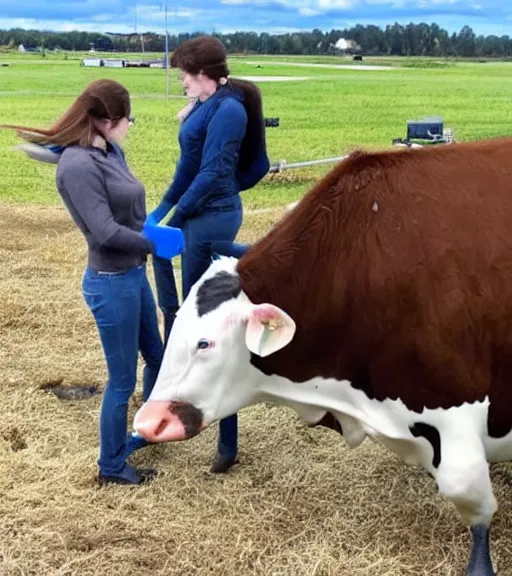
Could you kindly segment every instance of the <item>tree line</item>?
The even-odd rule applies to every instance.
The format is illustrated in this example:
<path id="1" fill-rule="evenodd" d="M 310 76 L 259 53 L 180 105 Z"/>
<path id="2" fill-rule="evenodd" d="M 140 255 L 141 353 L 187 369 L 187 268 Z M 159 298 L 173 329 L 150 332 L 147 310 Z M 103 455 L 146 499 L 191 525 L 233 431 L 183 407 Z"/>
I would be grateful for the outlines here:
<path id="1" fill-rule="evenodd" d="M 459 32 L 450 33 L 435 24 L 420 23 L 403 25 L 396 23 L 383 28 L 373 25 L 360 25 L 350 28 L 325 32 L 317 29 L 310 31 L 282 34 L 239 32 L 227 34 L 216 34 L 225 44 L 229 53 L 320 55 L 340 53 L 340 38 L 347 40 L 350 47 L 345 52 L 367 55 L 462 57 L 512 57 L 512 39 L 508 36 L 476 35 L 470 26 L 463 26 Z M 0 31 L 0 46 L 15 49 L 21 44 L 27 49 L 52 50 L 56 49 L 86 51 L 92 48 L 99 51 L 141 52 L 142 48 L 149 52 L 164 52 L 166 36 L 150 32 L 135 34 L 94 33 L 77 31 L 64 32 L 12 29 Z M 198 33 L 169 35 L 168 40 L 170 52 L 182 42 L 198 34 Z"/>

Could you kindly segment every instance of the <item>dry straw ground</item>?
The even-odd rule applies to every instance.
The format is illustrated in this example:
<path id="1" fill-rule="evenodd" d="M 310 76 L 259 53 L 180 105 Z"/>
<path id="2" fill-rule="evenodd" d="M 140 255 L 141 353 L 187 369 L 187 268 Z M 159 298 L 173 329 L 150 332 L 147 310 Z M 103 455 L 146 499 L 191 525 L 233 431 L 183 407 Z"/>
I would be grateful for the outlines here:
<path id="1" fill-rule="evenodd" d="M 243 411 L 240 420 L 241 465 L 227 476 L 213 477 L 206 471 L 215 448 L 216 430 L 212 429 L 187 443 L 153 446 L 134 455 L 135 464 L 156 465 L 162 474 L 152 485 L 142 488 L 113 487 L 100 488 L 95 484 L 99 395 L 81 401 L 62 401 L 40 387 L 53 382 L 104 386 L 105 368 L 93 322 L 80 296 L 80 285 L 85 255 L 84 244 L 62 208 L 0 205 L 0 361 L 2 368 L 0 403 L 0 567 L 1 576 L 107 576 L 207 575 L 374 576 L 462 575 L 469 550 L 469 536 L 453 508 L 438 496 L 434 482 L 422 470 L 406 466 L 391 454 L 367 441 L 356 451 L 348 451 L 339 435 L 324 429 L 306 429 L 290 411 L 265 405 Z M 510 542 L 512 518 L 511 488 L 512 470 L 508 463 L 491 467 L 500 509 L 494 525 L 493 556 L 501 576 L 512 575 L 512 552 Z M 277 212 L 247 216 L 242 239 L 251 240 L 280 216 Z"/>

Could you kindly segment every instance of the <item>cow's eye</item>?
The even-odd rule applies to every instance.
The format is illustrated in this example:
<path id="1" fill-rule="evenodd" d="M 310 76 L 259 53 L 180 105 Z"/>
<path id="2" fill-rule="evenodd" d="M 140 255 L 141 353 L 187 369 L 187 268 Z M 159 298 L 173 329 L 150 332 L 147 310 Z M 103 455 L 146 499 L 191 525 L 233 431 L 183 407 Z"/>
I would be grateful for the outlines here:
<path id="1" fill-rule="evenodd" d="M 211 344 L 209 340 L 205 339 L 201 339 L 198 341 L 197 348 L 199 350 L 204 350 L 210 347 Z"/>

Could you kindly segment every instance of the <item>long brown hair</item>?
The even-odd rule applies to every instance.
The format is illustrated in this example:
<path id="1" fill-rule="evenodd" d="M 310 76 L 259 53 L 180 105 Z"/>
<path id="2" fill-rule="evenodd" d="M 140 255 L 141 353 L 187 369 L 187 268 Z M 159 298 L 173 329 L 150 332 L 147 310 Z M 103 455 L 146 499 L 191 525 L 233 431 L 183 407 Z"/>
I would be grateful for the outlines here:
<path id="1" fill-rule="evenodd" d="M 217 82 L 229 77 L 229 71 L 226 60 L 227 52 L 222 42 L 214 36 L 203 35 L 187 40 L 178 46 L 171 57 L 171 66 L 179 68 L 190 74 L 196 75 L 202 72 L 211 79 Z M 229 79 L 227 86 L 240 90 L 244 96 L 244 105 L 248 119 L 246 133 L 242 142 L 239 157 L 239 166 L 241 170 L 247 170 L 254 155 L 252 150 L 260 150 L 266 146 L 265 133 L 265 126 L 261 94 L 259 88 L 251 82 L 239 79 Z"/>
<path id="2" fill-rule="evenodd" d="M 98 129 L 95 124 L 95 120 L 108 119 L 116 123 L 123 118 L 130 116 L 130 100 L 129 93 L 126 88 L 116 81 L 108 79 L 102 79 L 93 82 L 80 94 L 64 114 L 48 129 L 35 128 L 16 125 L 0 125 L 3 128 L 9 128 L 17 130 L 19 136 L 30 142 L 47 145 L 70 146 L 70 145 L 91 146 L 94 139 L 99 133 Z"/>

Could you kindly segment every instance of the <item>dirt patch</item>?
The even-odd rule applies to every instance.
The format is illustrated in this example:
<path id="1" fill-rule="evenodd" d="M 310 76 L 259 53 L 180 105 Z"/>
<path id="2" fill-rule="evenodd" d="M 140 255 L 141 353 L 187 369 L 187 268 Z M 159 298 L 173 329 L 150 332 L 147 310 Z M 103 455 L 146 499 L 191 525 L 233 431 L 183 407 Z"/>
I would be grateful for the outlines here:
<path id="1" fill-rule="evenodd" d="M 92 385 L 69 384 L 65 384 L 61 378 L 60 380 L 46 382 L 40 385 L 40 389 L 53 394 L 57 397 L 63 400 L 84 400 L 90 398 L 99 392 L 98 386 Z"/>
<path id="2" fill-rule="evenodd" d="M 252 576 L 457 576 L 462 574 L 469 554 L 470 536 L 451 505 L 438 496 L 436 486 L 423 470 L 408 466 L 377 445 L 367 441 L 359 449 L 350 452 L 338 434 L 328 430 L 306 428 L 290 410 L 263 404 L 240 412 L 240 464 L 227 476 L 212 476 L 207 472 L 216 448 L 216 427 L 187 442 L 150 446 L 132 456 L 133 464 L 158 467 L 160 474 L 152 485 L 134 488 L 118 486 L 99 488 L 95 480 L 98 454 L 98 419 L 102 394 L 65 402 L 47 390 L 77 386 L 102 388 L 107 374 L 94 322 L 79 293 L 85 260 L 85 244 L 62 208 L 0 205 L 0 246 L 11 245 L 1 253 L 0 282 L 0 359 L 2 370 L 0 401 L 0 574 L 7 576 L 176 576 L 237 575 Z M 500 508 L 493 527 L 493 556 L 500 576 L 512 575 L 510 465 L 493 465 L 492 477 Z M 252 242 L 279 219 L 283 210 L 247 215 L 239 241 Z M 140 404 L 140 384 L 130 406 L 130 419 Z"/>
<path id="3" fill-rule="evenodd" d="M 24 439 L 23 435 L 17 427 L 10 427 L 2 433 L 2 437 L 9 445 L 12 451 L 16 452 L 27 448 L 27 445 Z"/>

